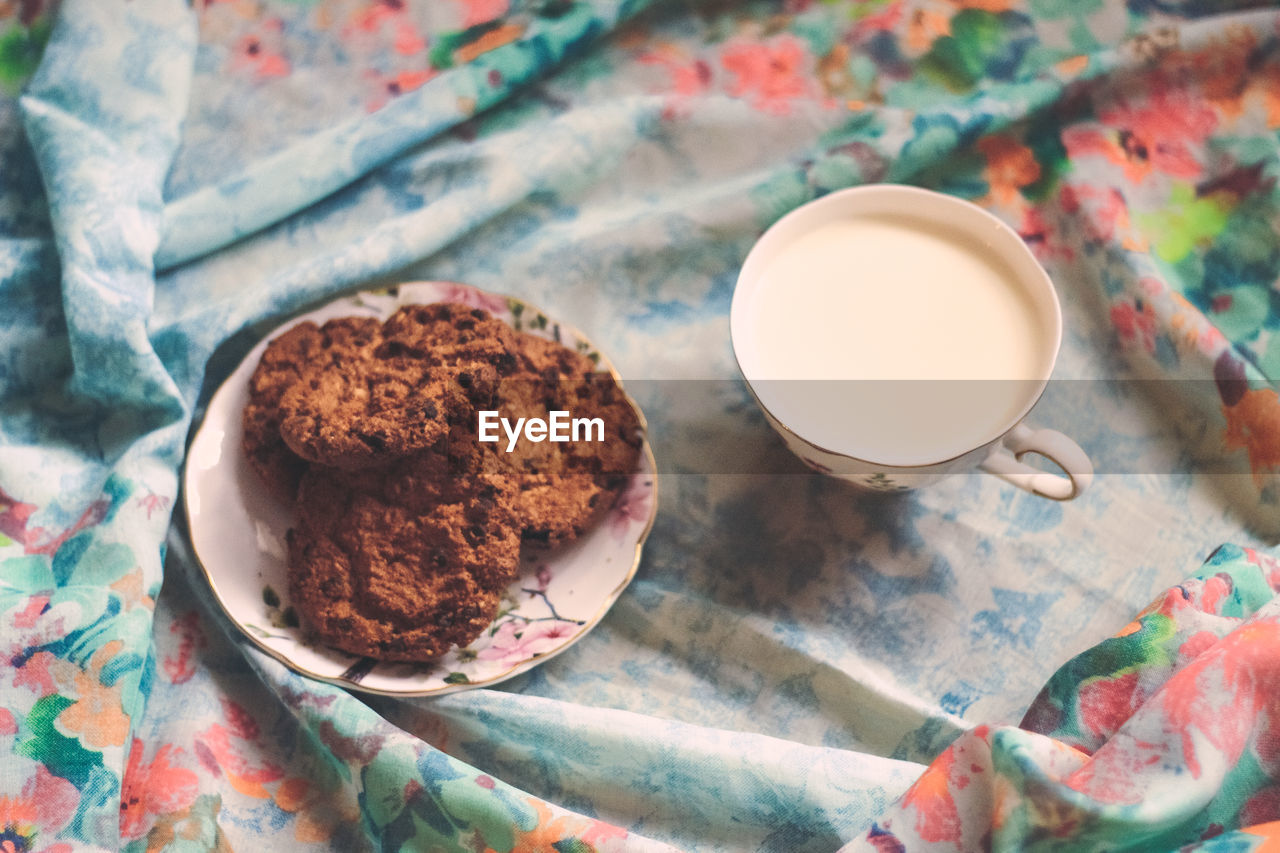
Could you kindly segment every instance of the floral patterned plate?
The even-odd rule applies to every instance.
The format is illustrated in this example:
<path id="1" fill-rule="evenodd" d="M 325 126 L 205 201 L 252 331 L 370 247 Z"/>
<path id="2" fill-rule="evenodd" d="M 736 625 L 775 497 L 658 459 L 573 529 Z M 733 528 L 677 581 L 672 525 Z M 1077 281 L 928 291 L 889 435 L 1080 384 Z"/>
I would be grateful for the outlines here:
<path id="1" fill-rule="evenodd" d="M 248 396 L 248 381 L 269 338 L 306 319 L 320 323 L 338 316 L 363 315 L 384 318 L 404 304 L 456 301 L 481 308 L 519 329 L 575 347 L 609 370 L 613 369 L 584 337 L 519 299 L 491 294 L 461 284 L 416 281 L 386 290 L 348 296 L 288 322 L 258 344 L 213 396 L 189 450 L 183 485 L 188 525 L 193 549 L 223 610 L 258 646 L 304 675 L 375 693 L 398 695 L 438 694 L 497 682 L 524 671 L 557 654 L 585 635 L 603 616 L 631 580 L 656 511 L 655 462 L 646 441 L 638 470 L 601 522 L 579 540 L 564 548 L 525 556 L 520 577 L 509 587 L 497 617 L 483 635 L 468 647 L 453 650 L 434 664 L 385 663 L 353 656 L 308 642 L 287 596 L 285 535 L 292 522 L 291 510 L 269 494 L 248 465 L 241 450 L 241 413 Z"/>

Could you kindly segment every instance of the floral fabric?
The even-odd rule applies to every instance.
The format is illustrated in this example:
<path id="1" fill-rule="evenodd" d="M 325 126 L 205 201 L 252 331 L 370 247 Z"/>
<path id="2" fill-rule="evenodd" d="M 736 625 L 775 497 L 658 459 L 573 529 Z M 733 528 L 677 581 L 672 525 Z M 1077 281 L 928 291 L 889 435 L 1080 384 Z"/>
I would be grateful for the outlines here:
<path id="1" fill-rule="evenodd" d="M 0 850 L 682 850 L 1261 849 L 1279 833 L 1276 537 L 1280 535 L 1280 194 L 1280 8 L 1264 3 L 1181 0 L 864 0 L 735 4 L 545 0 L 21 0 L 0 10 Z M 187 544 L 178 481 L 186 440 L 211 392 L 260 336 L 302 308 L 353 290 L 410 278 L 458 280 L 541 304 L 604 347 L 643 406 L 659 466 L 659 513 L 637 576 L 597 628 L 563 654 L 499 686 L 425 700 L 365 697 L 299 676 L 255 649 L 220 612 Z M 737 376 L 725 322 L 737 269 L 760 231 L 791 208 L 837 188 L 882 180 L 928 186 L 978 202 L 1017 229 L 1049 270 L 1062 297 L 1067 332 L 1053 382 L 1032 419 L 1068 432 L 1090 452 L 1099 475 L 1091 491 L 1067 505 L 1040 500 L 975 472 L 902 497 L 864 496 L 802 468 L 772 435 Z"/>

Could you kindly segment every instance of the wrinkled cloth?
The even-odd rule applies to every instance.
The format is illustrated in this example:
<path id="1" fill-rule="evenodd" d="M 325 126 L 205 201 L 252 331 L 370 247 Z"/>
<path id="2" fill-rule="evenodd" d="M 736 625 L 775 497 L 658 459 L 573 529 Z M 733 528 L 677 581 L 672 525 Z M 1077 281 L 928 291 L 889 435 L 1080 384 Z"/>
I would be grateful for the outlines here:
<path id="1" fill-rule="evenodd" d="M 729 4 L 476 0 L 30 0 L 0 5 L 0 761 L 0 850 L 687 850 L 1258 849 L 1280 834 L 1280 581 L 1274 549 L 1280 534 L 1280 194 L 1280 11 L 1271 4 L 1188 0 L 882 0 Z M 636 577 L 593 632 L 555 658 L 502 684 L 434 698 L 373 698 L 302 677 L 258 650 L 221 612 L 186 540 L 178 483 L 186 442 L 212 392 L 260 337 L 298 311 L 346 293 L 408 279 L 456 280 L 529 300 L 584 331 L 607 352 L 643 407 L 659 467 L 659 512 Z M 840 187 L 887 181 L 929 187 L 977 202 L 1017 229 L 1051 274 L 1063 303 L 1065 335 L 1053 382 L 1031 418 L 1069 433 L 1089 451 L 1099 474 L 1088 493 L 1059 505 L 974 472 L 907 495 L 863 495 L 794 461 L 751 402 L 732 358 L 727 319 L 736 273 L 755 238 L 789 209 Z"/>

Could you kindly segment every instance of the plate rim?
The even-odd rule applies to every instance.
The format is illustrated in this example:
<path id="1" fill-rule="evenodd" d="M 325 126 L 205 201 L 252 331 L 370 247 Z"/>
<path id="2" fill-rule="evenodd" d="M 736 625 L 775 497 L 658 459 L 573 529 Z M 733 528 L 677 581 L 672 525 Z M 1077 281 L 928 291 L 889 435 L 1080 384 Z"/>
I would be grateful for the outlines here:
<path id="1" fill-rule="evenodd" d="M 652 482 L 650 506 L 647 519 L 634 544 L 631 565 L 615 587 L 604 598 L 596 612 L 584 622 L 573 636 L 555 648 L 522 660 L 505 670 L 482 680 L 426 688 L 398 690 L 368 686 L 357 680 L 317 673 L 299 664 L 252 633 L 230 610 L 212 574 L 201 557 L 194 538 L 190 494 L 193 474 L 191 450 L 208 425 L 207 416 L 214 401 L 262 343 L 278 336 L 308 316 L 345 300 L 355 300 L 366 294 L 379 295 L 413 285 L 441 285 L 462 287 L 480 294 L 519 304 L 550 319 L 553 315 L 524 298 L 457 281 L 422 279 L 399 282 L 376 288 L 363 288 L 346 293 L 293 314 L 259 336 L 211 394 L 199 423 L 191 431 L 185 449 L 181 480 L 184 532 L 192 558 L 213 593 L 213 599 L 226 618 L 258 649 L 300 675 L 337 686 L 381 696 L 407 698 L 437 696 L 488 686 L 510 679 L 555 657 L 575 645 L 600 623 L 632 581 L 638 570 L 645 545 L 657 518 L 660 484 L 656 461 L 648 435 L 648 423 L 640 406 L 626 390 L 622 380 L 611 360 L 592 340 L 575 327 L 558 319 L 553 320 L 562 334 L 567 333 L 589 343 L 600 358 L 596 365 L 605 367 L 636 414 L 643 433 L 641 461 L 632 477 L 647 471 Z M 377 659 L 351 655 L 356 661 Z"/>

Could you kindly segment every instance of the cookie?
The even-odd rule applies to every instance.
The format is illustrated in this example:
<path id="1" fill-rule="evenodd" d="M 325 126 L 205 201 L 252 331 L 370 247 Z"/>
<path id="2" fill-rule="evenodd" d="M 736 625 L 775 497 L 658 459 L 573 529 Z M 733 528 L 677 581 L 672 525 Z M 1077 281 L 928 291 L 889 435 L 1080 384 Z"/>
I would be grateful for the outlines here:
<path id="1" fill-rule="evenodd" d="M 482 310 L 447 302 L 402 307 L 388 318 L 382 329 L 383 343 L 379 351 L 384 357 L 405 357 L 424 363 L 441 375 L 450 377 L 465 396 L 455 400 L 460 405 L 484 408 L 492 405 L 492 396 L 500 378 L 514 373 L 519 366 L 515 352 L 515 331 Z"/>
<path id="2" fill-rule="evenodd" d="M 420 361 L 402 358 L 381 358 L 372 352 L 364 352 L 339 362 L 332 362 L 315 368 L 287 389 L 280 400 L 280 435 L 291 450 L 305 460 L 334 467 L 354 469 L 400 457 L 432 446 L 446 431 L 446 400 L 450 391 L 449 380 L 432 374 Z"/>
<path id="3" fill-rule="evenodd" d="M 596 371 L 596 364 L 588 357 L 555 341 L 526 333 L 519 333 L 515 345 L 517 356 L 523 370 L 547 381 L 556 381 L 568 379 L 580 379 Z"/>
<path id="4" fill-rule="evenodd" d="M 416 349 L 420 357 L 429 358 L 431 354 L 424 342 L 432 348 L 441 349 L 475 347 L 478 353 L 490 350 L 512 352 L 516 333 L 510 326 L 482 310 L 451 302 L 441 302 L 403 306 L 390 315 L 382 326 L 384 341 L 399 343 L 408 349 Z"/>
<path id="5" fill-rule="evenodd" d="M 511 452 L 503 450 L 495 455 L 520 487 L 515 509 L 522 522 L 522 540 L 534 546 L 559 547 L 581 536 L 610 505 L 637 465 L 642 440 L 639 421 L 634 408 L 610 374 L 596 371 L 593 361 L 556 343 L 525 333 L 518 335 L 517 350 L 523 370 L 499 383 L 498 410 L 501 416 L 513 421 L 519 417 L 549 419 L 551 411 L 567 411 L 572 419 L 598 419 L 603 423 L 602 435 L 565 442 L 519 440 Z"/>
<path id="6" fill-rule="evenodd" d="M 274 495 L 285 501 L 292 501 L 307 463 L 287 445 L 281 435 L 281 402 L 287 391 L 322 365 L 334 359 L 342 360 L 347 352 L 367 348 L 374 342 L 380 330 L 380 323 L 372 318 L 347 317 L 328 321 L 322 328 L 309 321 L 298 324 L 272 340 L 265 349 L 249 381 L 249 399 L 242 415 L 243 435 L 242 444 L 250 466 Z"/>
<path id="7" fill-rule="evenodd" d="M 499 378 L 515 370 L 517 363 L 511 349 L 513 331 L 482 311 L 451 303 L 405 306 L 389 317 L 379 329 L 375 345 L 348 353 L 346 359 L 330 359 L 295 382 L 280 398 L 280 432 L 285 443 L 298 456 L 311 462 L 353 470 L 427 449 L 443 436 L 450 417 L 461 418 L 477 408 L 491 407 Z"/>
<path id="8" fill-rule="evenodd" d="M 405 306 L 384 321 L 355 317 L 296 326 L 269 344 L 252 378 L 244 417 L 244 448 L 257 474 L 294 508 L 295 524 L 287 535 L 289 592 L 308 632 L 319 641 L 352 654 L 390 661 L 429 661 L 478 637 L 493 620 L 506 589 L 516 578 L 522 546 L 559 547 L 581 536 L 611 504 L 637 465 L 642 442 L 638 413 L 610 374 L 598 371 L 593 359 L 553 341 L 517 331 L 482 311 L 453 303 Z M 505 442 L 478 442 L 478 411 L 496 409 L 502 417 L 550 419 L 552 410 L 604 424 L 603 434 L 565 442 L 518 440 L 509 454 Z"/>
<path id="9" fill-rule="evenodd" d="M 520 538 L 513 503 L 514 487 L 506 477 L 484 472 L 475 463 L 437 449 L 408 456 L 388 468 L 353 472 L 315 466 L 303 476 L 298 493 L 297 524 L 288 534 L 290 595 L 308 630 L 321 642 L 352 654 L 394 661 L 423 661 L 438 657 L 455 645 L 465 646 L 478 637 L 494 618 L 504 591 L 517 574 Z"/>

